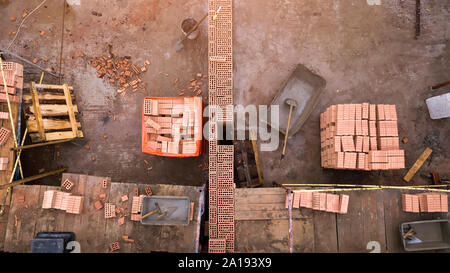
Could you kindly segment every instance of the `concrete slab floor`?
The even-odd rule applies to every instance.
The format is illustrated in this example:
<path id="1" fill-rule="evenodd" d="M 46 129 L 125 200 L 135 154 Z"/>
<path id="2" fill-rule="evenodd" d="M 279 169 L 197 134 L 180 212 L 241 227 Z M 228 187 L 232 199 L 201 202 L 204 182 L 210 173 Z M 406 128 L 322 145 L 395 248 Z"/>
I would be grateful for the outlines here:
<path id="1" fill-rule="evenodd" d="M 274 95 L 298 63 L 302 63 L 327 81 L 327 86 L 311 116 L 300 131 L 289 140 L 285 160 L 280 164 L 281 144 L 277 151 L 260 153 L 266 182 L 275 181 L 286 183 L 328 183 L 403 184 L 401 178 L 406 171 L 367 172 L 324 170 L 320 168 L 319 115 L 328 105 L 340 103 L 357 103 L 362 102 L 396 104 L 398 108 L 400 137 L 409 137 L 409 144 L 400 144 L 406 151 L 406 166 L 410 167 L 427 145 L 436 149 L 430 163 L 425 163 L 420 172 L 437 171 L 449 177 L 450 120 L 431 121 L 423 99 L 448 92 L 449 88 L 431 92 L 427 86 L 449 80 L 450 52 L 450 5 L 448 1 L 430 0 L 422 5 L 422 35 L 414 41 L 415 1 L 381 1 L 381 5 L 370 5 L 365 0 L 303 1 L 234 1 L 234 70 L 235 104 L 269 104 Z M 177 96 L 183 85 L 198 72 L 207 74 L 207 25 L 202 23 L 199 38 L 186 44 L 181 52 L 173 52 L 173 42 L 181 35 L 180 24 L 185 17 L 200 18 L 207 10 L 207 1 L 194 0 L 180 5 L 178 1 L 143 0 L 79 1 L 80 5 L 70 5 L 63 11 L 64 0 L 54 0 L 48 2 L 26 21 L 11 50 L 29 59 L 47 57 L 50 61 L 38 63 L 64 73 L 64 81 L 74 86 L 82 114 L 82 126 L 90 152 L 72 143 L 28 151 L 23 156 L 27 176 L 42 168 L 50 170 L 62 165 L 69 166 L 71 172 L 110 176 L 116 181 L 143 183 L 170 183 L 196 185 L 202 184 L 200 165 L 206 157 L 183 159 L 164 158 L 142 154 L 140 144 L 140 119 L 141 103 L 144 96 Z M 107 43 L 112 44 L 114 53 L 120 56 L 130 55 L 133 61 L 140 64 L 149 59 L 151 66 L 142 79 L 147 85 L 146 94 L 138 92 L 121 99 L 113 88 L 96 77 L 95 71 L 86 61 L 91 57 L 106 55 Z M 0 49 L 7 47 L 13 37 L 7 33 L 17 28 L 19 21 L 10 22 L 11 15 L 20 18 L 24 10 L 32 10 L 40 0 L 25 1 L 0 1 L 1 29 Z M 37 70 L 26 68 L 29 73 L 25 80 L 38 79 L 40 74 Z M 416 184 L 428 183 L 418 175 L 413 179 Z M 58 79 L 46 76 L 46 82 L 58 83 Z M 154 168 L 147 172 L 144 158 Z M 54 178 L 48 178 L 45 183 L 57 183 Z M 92 11 L 101 12 L 102 16 L 93 16 Z M 180 78 L 179 84 L 173 84 L 175 78 Z M 45 30 L 47 34 L 40 36 L 40 30 Z M 112 121 L 112 115 L 117 115 L 118 120 Z"/>

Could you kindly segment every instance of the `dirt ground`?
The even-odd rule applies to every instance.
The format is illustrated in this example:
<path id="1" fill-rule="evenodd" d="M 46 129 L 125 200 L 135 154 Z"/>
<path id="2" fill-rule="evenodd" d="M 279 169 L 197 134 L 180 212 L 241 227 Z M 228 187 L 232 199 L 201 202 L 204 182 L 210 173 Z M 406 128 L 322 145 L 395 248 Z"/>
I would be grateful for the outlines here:
<path id="1" fill-rule="evenodd" d="M 414 39 L 415 17 L 415 1 L 382 1 L 381 5 L 369 5 L 366 0 L 300 1 L 278 0 L 266 1 L 234 1 L 233 27 L 234 31 L 234 90 L 235 104 L 269 104 L 272 98 L 297 64 L 301 63 L 325 79 L 327 84 L 318 104 L 301 130 L 289 140 L 287 157 L 280 163 L 281 144 L 276 152 L 261 152 L 265 182 L 300 183 L 404 184 L 401 179 L 406 170 L 378 172 L 334 171 L 320 169 L 319 114 L 330 104 L 370 102 L 397 105 L 400 137 L 409 137 L 409 142 L 400 146 L 406 150 L 406 166 L 410 167 L 427 145 L 435 149 L 431 160 L 422 167 L 420 174 L 434 169 L 449 178 L 450 120 L 430 120 L 424 99 L 450 91 L 450 87 L 430 92 L 429 86 L 449 80 L 450 54 L 450 1 L 428 0 L 422 6 L 422 31 L 418 40 Z M 200 36 L 194 41 L 189 41 L 181 52 L 174 52 L 173 43 L 182 34 L 180 28 L 182 20 L 188 17 L 199 19 L 207 10 L 207 1 L 192 0 L 184 2 L 169 0 L 150 0 L 68 1 L 76 4 L 64 7 L 64 0 L 50 0 L 27 20 L 13 45 L 8 49 L 28 59 L 47 57 L 50 61 L 37 63 L 64 74 L 62 81 L 74 86 L 79 107 L 82 113 L 81 119 L 85 140 L 72 144 L 66 144 L 27 151 L 23 154 L 26 175 L 36 174 L 39 169 L 51 170 L 61 166 L 68 166 L 70 172 L 109 176 L 115 181 L 195 185 L 203 184 L 200 166 L 207 157 L 183 159 L 157 157 L 141 153 L 140 115 L 142 99 L 146 96 L 176 96 L 196 73 L 207 73 L 207 23 L 200 25 Z M 147 87 L 145 92 L 129 93 L 123 99 L 113 87 L 97 78 L 95 69 L 88 64 L 89 58 L 106 55 L 106 44 L 111 44 L 116 55 L 132 57 L 133 62 L 140 64 L 149 59 L 151 65 L 142 78 Z M 25 10 L 30 12 L 41 0 L 0 1 L 0 35 L 0 48 L 7 48 L 13 36 L 7 34 L 17 28 Z M 41 72 L 27 66 L 25 81 L 39 78 Z M 59 79 L 46 75 L 44 82 L 59 83 Z M 428 182 L 417 174 L 413 183 L 423 184 Z M 42 181 L 48 184 L 58 184 L 57 179 L 53 177 Z M 154 168 L 148 172 L 144 159 Z M 92 148 L 88 151 L 81 147 L 86 144 Z M 13 16 L 18 18 L 14 23 L 9 19 Z M 94 10 L 102 16 L 93 15 Z M 114 122 L 112 115 L 119 117 Z"/>

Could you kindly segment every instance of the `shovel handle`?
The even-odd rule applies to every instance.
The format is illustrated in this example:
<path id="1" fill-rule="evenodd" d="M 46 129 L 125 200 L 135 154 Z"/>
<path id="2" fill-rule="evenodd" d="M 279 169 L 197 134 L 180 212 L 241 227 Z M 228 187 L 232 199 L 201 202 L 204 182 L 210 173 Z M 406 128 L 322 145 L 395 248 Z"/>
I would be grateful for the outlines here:
<path id="1" fill-rule="evenodd" d="M 288 120 L 287 124 L 285 137 L 283 151 L 282 150 L 282 155 L 284 156 L 286 152 L 286 147 L 288 136 L 290 125 L 291 118 L 293 106 L 291 104 L 290 108 Z"/>
<path id="2" fill-rule="evenodd" d="M 189 36 L 192 32 L 196 30 L 201 23 L 205 20 L 208 15 L 208 13 L 206 13 L 200 20 L 200 21 L 196 23 L 192 29 L 186 33 L 185 38 L 184 36 L 183 40 Z"/>

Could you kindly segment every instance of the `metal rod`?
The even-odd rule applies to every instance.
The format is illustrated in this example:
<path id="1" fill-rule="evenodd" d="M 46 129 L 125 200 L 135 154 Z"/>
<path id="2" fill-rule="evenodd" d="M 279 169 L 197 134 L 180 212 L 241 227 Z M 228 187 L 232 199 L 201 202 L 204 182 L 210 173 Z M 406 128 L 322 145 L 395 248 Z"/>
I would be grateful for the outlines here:
<path id="1" fill-rule="evenodd" d="M 60 140 L 46 142 L 34 144 L 26 145 L 24 145 L 16 147 L 10 148 L 12 150 L 22 150 L 29 149 L 37 147 L 62 143 L 69 142 L 73 140 L 73 138 L 70 139 Z"/>
<path id="2" fill-rule="evenodd" d="M 26 178 L 12 182 L 13 183 L 2 185 L 0 185 L 0 190 L 4 189 L 5 188 L 9 188 L 25 183 L 39 179 L 56 174 L 66 171 L 69 168 L 65 167 L 54 171 L 53 171 L 37 175 Z M 7 195 L 5 195 L 3 203 L 1 206 L 0 211 L 0 215 L 1 217 L 4 213 L 5 206 Z"/>
<path id="3" fill-rule="evenodd" d="M 420 23 L 421 17 L 420 19 L 421 13 L 421 2 L 420 0 L 416 0 L 416 23 L 415 38 L 416 40 L 420 36 L 421 26 L 421 21 Z"/>
<path id="4" fill-rule="evenodd" d="M 15 181 L 10 184 L 8 184 L 0 185 L 0 190 L 2 190 L 8 187 L 12 187 L 25 183 L 33 181 L 39 179 L 56 174 L 66 171 L 69 168 L 65 167 L 63 168 L 45 173 L 29 177 L 19 180 Z"/>
<path id="5" fill-rule="evenodd" d="M 26 63 L 39 69 L 40 70 L 45 72 L 51 75 L 56 77 L 60 77 L 61 76 L 54 73 L 46 71 L 45 69 L 36 64 L 14 53 L 4 49 L 0 49 L 0 54 L 5 54 L 10 55 Z"/>
<path id="6" fill-rule="evenodd" d="M 440 88 L 450 84 L 450 81 L 446 81 L 446 82 L 439 84 L 436 85 L 431 87 L 431 90 L 439 89 Z"/>

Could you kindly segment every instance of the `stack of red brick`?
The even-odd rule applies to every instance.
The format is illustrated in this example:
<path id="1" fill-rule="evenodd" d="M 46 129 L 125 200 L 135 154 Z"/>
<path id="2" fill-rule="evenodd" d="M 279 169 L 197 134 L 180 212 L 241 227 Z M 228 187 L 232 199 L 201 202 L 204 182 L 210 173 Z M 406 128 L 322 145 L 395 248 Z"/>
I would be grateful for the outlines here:
<path id="1" fill-rule="evenodd" d="M 3 68 L 6 82 L 7 86 L 6 90 L 8 91 L 9 97 L 10 102 L 19 102 L 19 97 L 15 95 L 16 93 L 16 89 L 23 89 L 23 66 L 20 64 L 12 62 L 3 62 Z M 6 97 L 5 90 L 4 81 L 2 76 L 0 76 L 0 101 L 6 101 Z"/>
<path id="2" fill-rule="evenodd" d="M 402 203 L 403 211 L 416 213 L 423 212 L 448 212 L 448 194 L 430 193 L 421 193 L 419 194 L 402 194 Z"/>
<path id="3" fill-rule="evenodd" d="M 213 144 L 213 150 L 210 150 L 209 167 L 209 227 L 210 247 L 215 247 L 209 250 L 209 252 L 221 252 L 223 247 L 223 252 L 227 251 L 234 252 L 234 215 L 235 211 L 234 196 L 235 192 L 234 175 L 234 145 L 216 145 L 217 140 L 210 140 L 210 149 Z M 217 243 L 210 244 L 213 239 L 226 243 L 224 245 L 220 244 L 221 247 L 216 247 Z"/>
<path id="4" fill-rule="evenodd" d="M 321 166 L 325 168 L 343 169 L 374 170 L 380 170 L 401 169 L 405 167 L 404 156 L 404 151 L 399 149 L 399 143 L 397 123 L 397 114 L 395 105 L 361 103 L 363 104 L 343 104 L 333 105 L 320 115 L 321 141 Z"/>
<path id="5" fill-rule="evenodd" d="M 66 211 L 67 213 L 76 214 L 80 214 L 82 209 L 84 197 L 82 196 L 74 196 L 70 193 L 58 191 L 51 190 L 49 191 L 45 191 L 43 200 L 42 209 L 57 209 Z"/>
<path id="6" fill-rule="evenodd" d="M 201 97 L 187 97 L 183 98 L 148 98 L 144 99 L 143 141 L 143 151 L 153 154 L 164 155 L 198 155 L 200 147 L 198 147 L 197 142 L 202 139 L 202 101 Z"/>
<path id="7" fill-rule="evenodd" d="M 335 213 L 346 214 L 348 210 L 349 199 L 349 195 L 340 194 L 340 195 L 321 192 L 310 192 L 306 191 L 304 192 L 294 192 L 291 198 L 292 208 L 301 208 L 299 207 L 312 208 L 310 209 Z M 288 207 L 288 197 L 286 194 L 286 201 L 285 203 L 287 209 Z"/>

